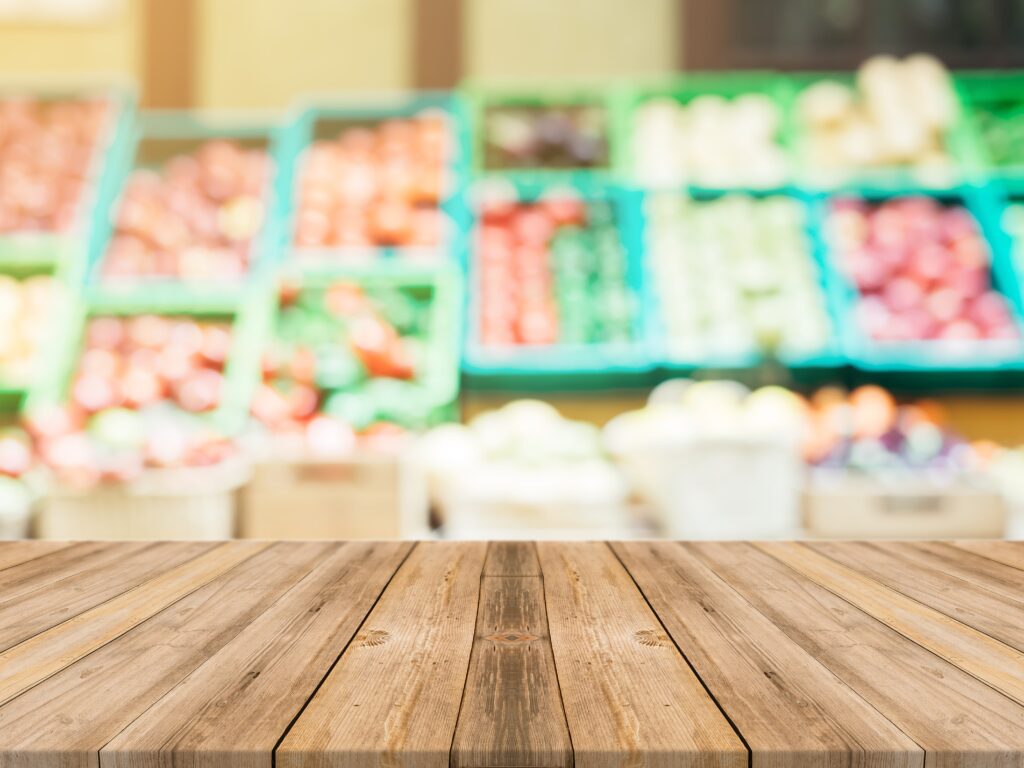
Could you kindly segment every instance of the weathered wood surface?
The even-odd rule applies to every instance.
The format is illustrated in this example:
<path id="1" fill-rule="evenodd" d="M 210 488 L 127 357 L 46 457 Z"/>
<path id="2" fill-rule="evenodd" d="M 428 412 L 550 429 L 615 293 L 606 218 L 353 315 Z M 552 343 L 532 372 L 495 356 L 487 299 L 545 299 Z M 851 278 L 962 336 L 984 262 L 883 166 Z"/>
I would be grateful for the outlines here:
<path id="1" fill-rule="evenodd" d="M 211 543 L 23 543 L 0 543 L 0 768 L 574 768 L 1024 768 L 1024 545 L 1004 542 L 896 543 L 557 543 L 245 542 Z"/>

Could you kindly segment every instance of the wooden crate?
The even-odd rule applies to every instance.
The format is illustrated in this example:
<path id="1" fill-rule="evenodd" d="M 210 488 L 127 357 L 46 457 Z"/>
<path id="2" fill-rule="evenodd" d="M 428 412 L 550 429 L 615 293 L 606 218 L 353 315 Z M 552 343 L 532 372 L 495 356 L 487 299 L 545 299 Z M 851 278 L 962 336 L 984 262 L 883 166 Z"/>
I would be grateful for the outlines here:
<path id="1" fill-rule="evenodd" d="M 249 476 L 249 466 L 239 459 L 212 467 L 149 471 L 139 480 L 120 485 L 80 490 L 53 486 L 42 498 L 34 524 L 37 538 L 67 540 L 217 540 L 233 538 L 235 531 L 237 493 Z"/>
<path id="2" fill-rule="evenodd" d="M 305 458 L 257 463 L 250 483 L 243 492 L 240 519 L 240 536 L 248 538 L 317 540 L 340 539 L 422 538 L 428 534 L 428 503 L 425 479 L 418 465 L 406 454 L 361 453 L 345 459 L 329 460 Z"/>
<path id="3" fill-rule="evenodd" d="M 913 479 L 885 484 L 868 478 L 843 476 L 813 481 L 805 493 L 803 507 L 805 528 L 809 536 L 821 538 L 902 539 L 999 538 L 1004 535 L 1006 523 L 1006 504 L 994 489 L 965 482 L 945 484 Z"/>

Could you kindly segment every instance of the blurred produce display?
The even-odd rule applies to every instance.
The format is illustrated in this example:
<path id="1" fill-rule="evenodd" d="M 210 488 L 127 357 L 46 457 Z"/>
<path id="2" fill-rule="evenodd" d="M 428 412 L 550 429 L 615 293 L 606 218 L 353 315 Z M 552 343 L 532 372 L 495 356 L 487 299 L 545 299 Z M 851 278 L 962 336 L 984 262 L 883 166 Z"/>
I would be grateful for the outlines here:
<path id="1" fill-rule="evenodd" d="M 1024 93 L 1020 93 L 1018 98 L 995 103 L 988 102 L 983 105 L 974 105 L 974 111 L 979 138 L 986 152 L 988 161 L 998 168 L 1003 168 L 1024 165 Z"/>
<path id="2" fill-rule="evenodd" d="M 481 205 L 477 254 L 479 273 L 481 340 L 485 346 L 577 344 L 629 341 L 633 335 L 634 300 L 627 283 L 626 257 L 617 223 L 614 204 L 607 200 L 585 200 L 569 191 L 554 191 L 535 202 L 524 202 L 491 194 Z"/>
<path id="3" fill-rule="evenodd" d="M 235 281 L 245 277 L 254 256 L 254 241 L 264 225 L 269 205 L 271 160 L 265 151 L 245 148 L 232 141 L 215 140 L 204 143 L 192 152 L 175 156 L 158 169 L 136 169 L 127 179 L 117 208 L 114 232 L 100 264 L 103 281 L 126 280 Z"/>
<path id="4" fill-rule="evenodd" d="M 597 105 L 490 105 L 485 108 L 483 123 L 483 170 L 540 169 L 548 170 L 602 168 L 609 166 L 608 117 L 606 107 Z"/>
<path id="5" fill-rule="evenodd" d="M 841 469 L 867 473 L 880 473 L 896 471 L 923 471 L 951 475 L 977 470 L 980 462 L 976 449 L 964 439 L 949 430 L 943 408 L 932 399 L 899 405 L 891 393 L 878 386 L 866 385 L 849 392 L 831 387 L 822 388 L 810 397 L 808 405 L 809 428 L 805 445 L 806 457 L 812 465 L 825 469 Z"/>
<path id="6" fill-rule="evenodd" d="M 1006 298 L 992 287 L 990 248 L 970 211 L 958 204 L 945 205 L 931 198 L 911 195 L 874 203 L 854 198 L 839 198 L 832 202 L 825 233 L 836 255 L 836 264 L 860 293 L 855 313 L 865 335 L 877 341 L 940 340 L 950 341 L 993 340 L 1019 340 L 1019 331 Z"/>
<path id="7" fill-rule="evenodd" d="M 119 482 L 134 479 L 146 469 L 213 465 L 234 454 L 234 445 L 222 437 L 203 416 L 220 406 L 224 392 L 224 371 L 232 339 L 230 326 L 225 322 L 150 315 L 128 317 L 94 317 L 88 321 L 81 353 L 69 386 L 67 405 L 45 407 L 27 415 L 26 424 L 42 462 L 64 483 L 73 487 L 87 487 L 102 481 Z"/>
<path id="8" fill-rule="evenodd" d="M 23 280 L 0 274 L 0 387 L 26 387 L 31 383 L 37 366 L 46 353 L 45 343 L 49 340 L 55 330 L 50 320 L 66 296 L 60 284 L 54 278 L 44 275 L 30 277 Z"/>
<path id="9" fill-rule="evenodd" d="M 639 494 L 654 507 L 661 531 L 672 538 L 726 539 L 789 536 L 797 529 L 803 476 L 800 448 L 805 426 L 801 397 L 781 387 L 766 387 L 753 391 L 736 382 L 677 379 L 664 382 L 653 390 L 644 409 L 619 415 L 605 426 L 605 443 Z"/>
<path id="10" fill-rule="evenodd" d="M 30 436 L 21 427 L 0 425 L 0 540 L 26 537 L 28 531 L 31 507 L 38 494 L 38 482 L 34 475 L 36 464 Z"/>
<path id="11" fill-rule="evenodd" d="M 362 286 L 344 279 L 321 286 L 283 287 L 274 337 L 264 355 L 263 382 L 253 400 L 252 415 L 279 437 L 290 439 L 316 455 L 348 452 L 354 445 L 357 434 L 368 437 L 393 435 L 406 429 L 421 428 L 430 422 L 435 404 L 422 384 L 429 327 L 429 300 L 395 286 Z"/>
<path id="12" fill-rule="evenodd" d="M 646 244 L 653 285 L 659 300 L 669 357 L 674 360 L 699 362 L 750 356 L 764 349 L 792 357 L 808 357 L 824 351 L 829 341 L 830 325 L 808 228 L 806 205 L 800 200 L 781 196 L 758 198 L 733 193 L 713 200 L 694 200 L 678 194 L 666 193 L 648 195 Z"/>
<path id="13" fill-rule="evenodd" d="M 478 416 L 467 425 L 450 424 L 434 428 L 421 439 L 418 452 L 430 480 L 433 495 L 442 510 L 449 534 L 460 536 L 482 535 L 517 528 L 562 528 L 627 530 L 631 523 L 626 508 L 629 490 L 621 475 L 604 452 L 599 429 L 591 424 L 564 419 L 553 406 L 534 400 L 518 400 Z"/>
<path id="14" fill-rule="evenodd" d="M 921 184 L 947 186 L 954 178 L 953 160 L 948 141 L 948 133 L 959 117 L 958 101 L 949 74 L 939 61 L 927 54 L 916 54 L 901 60 L 888 56 L 875 56 L 864 63 L 857 72 L 854 86 L 831 80 L 823 80 L 805 88 L 797 99 L 797 120 L 805 169 L 816 176 L 835 181 L 849 180 L 864 170 L 900 168 L 910 169 Z"/>
<path id="15" fill-rule="evenodd" d="M 441 207 L 455 183 L 450 166 L 456 140 L 447 114 L 429 109 L 407 119 L 389 119 L 373 125 L 352 124 L 342 129 L 336 138 L 316 140 L 301 157 L 294 243 L 299 248 L 437 247 L 446 241 L 453 224 Z"/>
<path id="16" fill-rule="evenodd" d="M 1015 265 L 1020 272 L 1024 275 L 1024 204 L 1014 201 L 1005 208 L 1002 218 L 1002 226 L 1007 235 L 1011 238 L 1011 256 Z"/>
<path id="17" fill-rule="evenodd" d="M 711 188 L 745 188 L 765 189 L 783 186 L 789 178 L 789 163 L 781 138 L 784 116 L 778 103 L 765 94 L 749 93 L 731 98 L 711 94 L 698 96 L 683 104 L 668 97 L 650 99 L 638 108 L 633 119 L 632 147 L 634 179 L 643 186 L 659 188 L 689 185 Z"/>
<path id="18" fill-rule="evenodd" d="M 89 181 L 99 144 L 113 117 L 113 106 L 106 100 L 62 100 L 2 99 L 0 103 L 0 234 L 28 232 L 59 233 L 68 231 L 80 216 L 87 216 L 88 212 L 83 206 L 83 194 Z"/>

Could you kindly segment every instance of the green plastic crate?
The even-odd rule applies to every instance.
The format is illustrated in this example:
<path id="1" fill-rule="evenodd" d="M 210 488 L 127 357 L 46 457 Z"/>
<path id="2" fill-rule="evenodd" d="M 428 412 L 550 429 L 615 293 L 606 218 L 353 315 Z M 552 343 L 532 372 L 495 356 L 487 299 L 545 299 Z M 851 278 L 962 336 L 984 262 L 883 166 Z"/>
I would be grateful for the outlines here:
<path id="1" fill-rule="evenodd" d="M 468 81 L 459 86 L 467 101 L 472 140 L 472 172 L 474 176 L 487 175 L 499 175 L 522 179 L 527 182 L 542 177 L 586 184 L 593 175 L 608 177 L 615 172 L 615 160 L 621 140 L 620 132 L 622 123 L 617 114 L 619 108 L 615 87 L 591 85 L 566 86 L 488 86 Z M 487 111 L 494 108 L 517 108 L 576 107 L 593 106 L 604 110 L 606 117 L 607 164 L 590 168 L 568 169 L 523 168 L 517 169 L 487 168 L 485 161 L 485 124 Z"/>
<path id="2" fill-rule="evenodd" d="M 132 120 L 135 102 L 134 90 L 124 84 L 87 78 L 62 76 L 24 80 L 8 78 L 0 81 L 0 99 L 12 97 L 51 100 L 93 98 L 109 100 L 113 107 L 113 113 L 105 135 L 98 143 L 92 160 L 89 178 L 80 201 L 76 225 L 67 233 L 22 233 L 0 234 L 0 272 L 19 276 L 43 272 L 62 271 L 74 282 L 78 277 L 81 257 L 90 233 L 94 203 L 109 182 L 112 170 L 111 163 L 126 135 Z"/>
<path id="3" fill-rule="evenodd" d="M 893 167 L 853 171 L 838 181 L 825 178 L 811 166 L 805 154 L 805 131 L 796 114 L 796 106 L 803 91 L 808 87 L 822 80 L 829 80 L 853 87 L 855 83 L 855 75 L 850 72 L 802 72 L 789 75 L 794 92 L 791 144 L 796 164 L 796 176 L 799 186 L 816 191 L 847 191 L 855 194 L 861 192 L 882 194 L 899 192 L 906 193 L 934 194 L 953 191 L 965 184 L 976 182 L 975 141 L 965 105 L 960 101 L 958 118 L 945 135 L 946 149 L 953 162 L 948 183 L 932 183 L 907 168 Z"/>
<path id="4" fill-rule="evenodd" d="M 1021 141 L 1018 161 L 1009 165 L 996 165 L 981 130 L 981 111 L 1000 107 L 1005 104 L 1011 104 L 1024 123 L 1024 71 L 976 71 L 957 73 L 955 80 L 956 86 L 965 107 L 972 139 L 971 156 L 972 168 L 981 180 L 996 179 L 1014 195 L 1024 194 L 1024 134 Z"/>
<path id="5" fill-rule="evenodd" d="M 460 385 L 459 364 L 462 331 L 463 285 L 461 270 L 453 263 L 431 266 L 402 264 L 395 261 L 384 261 L 366 266 L 326 266 L 310 268 L 285 267 L 281 272 L 280 279 L 300 288 L 325 287 L 338 282 L 349 282 L 367 288 L 379 286 L 430 299 L 430 306 L 423 367 L 416 372 L 415 381 L 422 386 L 434 421 L 450 420 L 455 416 Z M 259 319 L 254 325 L 258 338 L 265 339 L 273 337 L 279 308 L 277 281 L 270 283 L 262 298 Z"/>
<path id="6" fill-rule="evenodd" d="M 300 261 L 313 272 L 336 265 L 344 267 L 348 263 L 333 257 L 347 252 L 354 257 L 349 263 L 369 264 L 392 259 L 403 261 L 430 261 L 418 258 L 417 249 L 392 247 L 299 249 L 293 245 L 297 194 L 304 152 L 321 130 L 336 131 L 340 126 L 370 125 L 392 118 L 408 118 L 426 110 L 441 110 L 449 116 L 453 142 L 450 164 L 451 185 L 439 208 L 451 221 L 451 239 L 440 244 L 440 249 L 451 260 L 461 264 L 465 258 L 465 234 L 469 223 L 464 197 L 469 171 L 469 130 L 463 101 L 456 93 L 445 91 L 413 91 L 387 94 L 341 97 L 324 96 L 308 100 L 294 108 L 287 124 L 285 139 L 279 144 L 276 161 L 280 170 L 277 193 L 281 201 L 273 251 L 277 262 L 286 263 Z"/>
<path id="7" fill-rule="evenodd" d="M 266 206 L 261 234 L 252 242 L 249 274 L 235 283 L 187 282 L 170 279 L 131 279 L 112 281 L 102 279 L 101 270 L 105 253 L 113 234 L 113 226 L 125 182 L 133 171 L 142 168 L 158 168 L 172 157 L 193 151 L 203 143 L 215 139 L 228 139 L 249 147 L 265 149 L 272 159 L 278 157 L 282 131 L 275 116 L 261 113 L 235 113 L 164 111 L 147 111 L 140 114 L 116 155 L 114 172 L 98 203 L 87 256 L 86 296 L 90 306 L 120 313 L 232 312 L 244 302 L 251 283 L 269 268 L 268 261 L 277 238 L 280 216 L 277 178 L 282 170 L 275 164 L 263 195 Z"/>
<path id="8" fill-rule="evenodd" d="M 768 188 L 734 187 L 730 189 L 755 193 L 767 191 L 781 191 L 791 186 L 795 160 L 793 141 L 795 88 L 791 80 L 772 72 L 762 71 L 739 71 L 719 74 L 693 74 L 648 81 L 621 87 L 616 90 L 614 115 L 616 121 L 613 165 L 618 177 L 637 183 L 633 170 L 634 163 L 633 142 L 635 120 L 640 107 L 654 98 L 667 98 L 684 105 L 700 96 L 711 95 L 732 99 L 748 93 L 765 95 L 779 107 L 782 117 L 778 142 L 787 158 L 788 176 L 786 183 Z M 717 191 L 721 188 L 702 188 L 697 185 L 689 185 L 694 192 Z"/>
<path id="9" fill-rule="evenodd" d="M 863 333 L 855 313 L 859 293 L 841 272 L 835 253 L 827 248 L 828 286 L 835 303 L 842 345 L 845 355 L 856 368 L 863 372 L 893 375 L 889 382 L 900 388 L 920 388 L 922 380 L 935 388 L 998 385 L 1000 381 L 1020 380 L 1014 373 L 1024 370 L 1024 305 L 1018 275 L 1010 262 L 1005 239 L 998 236 L 989 202 L 984 191 L 976 187 L 962 186 L 937 196 L 942 201 L 965 206 L 975 217 L 992 253 L 991 271 L 993 287 L 1006 298 L 1021 338 L 1016 341 L 976 341 L 954 351 L 944 344 L 929 341 L 875 342 Z M 904 195 L 883 193 L 876 190 L 861 190 L 859 196 L 872 203 Z M 820 213 L 821 227 L 826 224 L 828 199 L 822 198 L 815 203 L 823 208 Z"/>
<path id="10" fill-rule="evenodd" d="M 466 340 L 462 369 L 467 375 L 467 387 L 483 390 L 512 392 L 527 391 L 575 391 L 593 389 L 631 388 L 648 386 L 653 382 L 654 366 L 649 346 L 651 314 L 644 305 L 644 273 L 641 253 L 640 228 L 634 220 L 638 215 L 639 193 L 592 181 L 584 184 L 568 185 L 564 178 L 556 181 L 547 173 L 528 179 L 523 176 L 507 180 L 513 185 L 518 201 L 529 202 L 558 189 L 567 189 L 585 200 L 609 200 L 614 206 L 620 240 L 624 253 L 627 285 L 634 299 L 633 338 L 627 343 L 557 344 L 540 346 L 485 347 L 480 340 L 481 303 L 476 245 L 478 228 L 471 234 L 472 250 L 468 273 Z"/>
<path id="11" fill-rule="evenodd" d="M 149 314 L 173 316 L 189 316 L 199 319 L 227 321 L 232 325 L 232 342 L 224 372 L 224 389 L 219 407 L 207 415 L 212 425 L 227 435 L 237 434 L 244 426 L 250 401 L 258 381 L 262 340 L 261 331 L 264 324 L 264 307 L 257 294 L 250 294 L 241 306 L 232 311 L 205 310 L 154 312 Z M 138 315 L 134 308 L 103 305 L 91 306 L 82 300 L 68 302 L 61 320 L 67 330 L 61 337 L 46 369 L 29 392 L 25 407 L 28 411 L 60 405 L 66 402 L 71 380 L 77 368 L 87 324 L 93 317 Z"/>

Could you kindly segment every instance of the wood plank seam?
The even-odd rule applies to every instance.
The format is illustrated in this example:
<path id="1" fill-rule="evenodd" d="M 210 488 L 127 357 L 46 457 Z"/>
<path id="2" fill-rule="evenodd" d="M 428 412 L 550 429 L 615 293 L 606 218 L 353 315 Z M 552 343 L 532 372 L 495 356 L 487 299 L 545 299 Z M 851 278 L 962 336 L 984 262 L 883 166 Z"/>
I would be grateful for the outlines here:
<path id="1" fill-rule="evenodd" d="M 1024 560 L 1017 562 L 1011 562 L 1007 559 L 1002 559 L 994 556 L 994 551 L 990 548 L 984 549 L 978 545 L 995 544 L 1003 542 L 979 541 L 954 541 L 952 542 L 945 542 L 946 545 L 955 549 L 958 551 L 967 553 L 1015 570 L 1024 570 Z"/>
<path id="2" fill-rule="evenodd" d="M 263 547 L 253 547 L 248 555 L 213 575 L 207 580 L 182 593 L 153 613 L 92 648 L 85 653 L 72 659 L 60 659 L 62 663 L 26 686 L 15 691 L 6 689 L 4 681 L 0 681 L 0 705 L 9 703 L 72 664 L 90 655 L 111 642 L 150 620 L 155 616 L 179 602 L 218 577 L 230 572 L 259 552 L 272 545 L 268 544 Z M 26 648 L 45 635 L 57 632 L 71 624 L 81 621 L 86 615 L 108 606 L 133 592 L 141 591 L 154 582 L 166 577 L 172 572 L 185 568 L 197 560 L 204 559 L 221 548 L 217 548 L 202 553 L 191 559 L 157 575 L 129 590 L 100 603 L 92 608 L 61 623 L 0 653 L 0 663 L 19 653 L 19 649 Z"/>
<path id="3" fill-rule="evenodd" d="M 940 660 L 950 663 L 1009 700 L 1019 704 L 1024 704 L 1024 695 L 1018 697 L 1001 688 L 978 674 L 971 663 L 965 664 L 963 657 L 958 654 L 944 656 L 935 649 L 910 636 L 902 629 L 866 608 L 859 605 L 850 597 L 811 577 L 783 559 L 761 544 L 753 544 L 760 550 L 768 554 L 797 573 L 807 578 L 845 602 L 875 619 L 916 645 L 924 649 Z M 801 548 L 827 559 L 838 567 L 844 568 L 865 579 L 873 582 L 881 589 L 914 603 L 927 611 L 931 611 L 982 637 L 1001 648 L 1018 656 L 1022 653 L 1013 648 L 926 605 L 905 595 L 866 575 L 849 568 L 827 556 L 805 547 L 801 542 L 791 542 Z"/>
<path id="4" fill-rule="evenodd" d="M 294 726 L 313 700 L 351 646 L 360 636 L 368 619 L 386 592 L 392 582 L 414 551 L 421 546 L 422 542 L 417 541 L 409 549 L 388 578 L 374 601 L 369 607 L 352 636 L 338 654 L 300 708 L 291 719 L 281 735 L 276 741 L 271 752 L 271 768 L 277 768 L 277 751 Z"/>
<path id="5" fill-rule="evenodd" d="M 77 545 L 71 542 L 54 542 L 38 541 L 36 546 L 40 551 L 27 557 L 21 558 L 16 557 L 5 560 L 0 556 L 0 571 L 19 566 L 25 563 L 34 561 L 52 554 L 64 551 Z M 7 542 L 8 548 L 16 542 Z"/>
<path id="6" fill-rule="evenodd" d="M 747 760 L 748 768 L 752 768 L 753 752 L 750 745 L 730 715 L 725 709 L 700 675 L 672 634 L 665 625 L 661 617 L 655 609 L 644 590 L 609 541 L 604 543 L 629 577 L 657 620 L 661 631 L 672 643 L 706 693 L 732 729 L 747 751 Z"/>
<path id="7" fill-rule="evenodd" d="M 521 547 L 522 543 L 507 544 L 503 543 L 489 542 L 481 575 L 476 608 L 477 624 L 475 630 L 474 641 L 468 665 L 451 745 L 449 752 L 449 765 L 453 768 L 483 768 L 473 763 L 468 765 L 460 760 L 458 740 L 465 706 L 470 695 L 470 676 L 477 667 L 479 646 L 476 639 L 482 631 L 480 622 L 484 621 L 484 607 L 483 603 L 487 581 L 498 579 L 515 579 L 536 581 L 540 589 L 540 600 L 544 613 L 544 630 L 555 680 L 555 684 L 564 733 L 569 742 L 568 764 L 569 768 L 575 764 L 575 756 L 557 669 L 557 665 L 551 645 L 550 622 L 547 610 L 547 602 L 543 576 L 538 566 L 529 573 L 525 571 L 507 572 L 496 572 L 491 568 L 492 558 L 499 547 Z M 524 763 L 501 765 L 489 763 L 485 768 L 544 768 Z M 535 542 L 528 542 L 528 548 L 534 559 L 535 564 L 540 562 Z"/>
<path id="8" fill-rule="evenodd" d="M 552 660 L 559 701 L 569 740 L 570 752 L 570 766 L 575 766 L 575 748 L 572 731 L 568 726 L 568 717 L 566 713 L 564 697 L 562 690 L 561 678 L 558 668 L 558 662 L 552 648 Z M 539 574 L 545 610 L 545 629 L 550 644 L 551 636 L 550 616 L 547 603 L 547 591 L 544 578 L 543 570 L 539 569 Z M 540 556 L 537 550 L 536 542 L 532 542 L 532 548 L 539 564 Z"/>
<path id="9" fill-rule="evenodd" d="M 812 655 L 808 654 L 834 677 L 838 683 L 848 690 L 869 708 L 874 711 L 882 718 L 887 721 L 907 739 L 915 744 L 927 758 L 927 751 L 921 743 L 897 724 L 868 697 L 863 695 L 835 672 L 829 665 Z M 736 588 L 707 558 L 701 558 L 701 562 L 725 584 L 750 606 L 750 609 L 777 627 L 782 634 L 796 642 L 784 628 L 741 593 Z M 870 618 L 874 617 L 837 595 L 856 611 L 863 613 Z"/>

